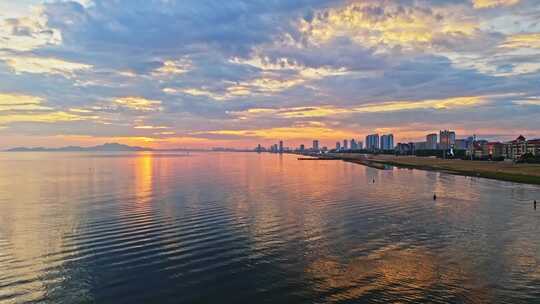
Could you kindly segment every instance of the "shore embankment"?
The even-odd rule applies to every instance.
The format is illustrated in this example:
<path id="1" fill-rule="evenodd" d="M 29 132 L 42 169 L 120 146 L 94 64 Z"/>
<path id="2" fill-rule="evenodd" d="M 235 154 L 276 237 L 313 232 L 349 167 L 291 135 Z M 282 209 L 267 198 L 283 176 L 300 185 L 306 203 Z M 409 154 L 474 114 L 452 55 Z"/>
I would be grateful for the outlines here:
<path id="1" fill-rule="evenodd" d="M 517 164 L 510 162 L 473 161 L 467 160 L 442 159 L 427 157 L 404 156 L 384 155 L 369 155 L 349 153 L 334 153 L 329 156 L 344 160 L 362 164 L 366 163 L 373 164 L 389 165 L 404 168 L 408 168 L 424 170 L 437 171 L 453 174 L 480 177 L 521 183 L 536 184 L 540 185 L 540 164 Z"/>

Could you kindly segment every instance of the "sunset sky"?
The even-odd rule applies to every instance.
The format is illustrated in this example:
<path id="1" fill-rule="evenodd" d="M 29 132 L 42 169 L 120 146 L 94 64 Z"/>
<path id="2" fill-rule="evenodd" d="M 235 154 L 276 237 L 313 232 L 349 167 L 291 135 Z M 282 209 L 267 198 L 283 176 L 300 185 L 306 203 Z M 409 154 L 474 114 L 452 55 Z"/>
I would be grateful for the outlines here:
<path id="1" fill-rule="evenodd" d="M 0 147 L 90 145 L 112 142 L 155 147 L 206 147 L 223 146 L 252 147 L 259 143 L 267 145 L 283 138 L 290 147 L 316 139 L 331 147 L 338 140 L 363 137 L 370 133 L 394 133 L 397 141 L 423 140 L 425 134 L 447 128 L 457 131 L 458 138 L 476 134 L 488 139 L 508 140 L 522 134 L 528 137 L 540 137 L 540 0 L 374 0 L 354 1 L 320 0 L 83 0 L 76 1 L 0 0 Z"/>

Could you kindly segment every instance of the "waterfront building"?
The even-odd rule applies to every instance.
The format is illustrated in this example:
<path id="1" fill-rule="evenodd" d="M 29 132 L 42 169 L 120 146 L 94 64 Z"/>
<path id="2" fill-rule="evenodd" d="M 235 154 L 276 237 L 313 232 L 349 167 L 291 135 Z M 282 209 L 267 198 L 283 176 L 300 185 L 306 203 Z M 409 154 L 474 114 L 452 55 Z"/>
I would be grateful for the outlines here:
<path id="1" fill-rule="evenodd" d="M 436 150 L 438 147 L 438 135 L 435 133 L 431 133 L 433 134 L 428 134 L 426 137 L 426 143 L 427 149 L 434 150 Z"/>
<path id="2" fill-rule="evenodd" d="M 355 139 L 351 139 L 350 144 L 350 146 L 351 150 L 355 150 L 358 149 L 357 144 Z"/>
<path id="3" fill-rule="evenodd" d="M 521 158 L 524 154 L 529 153 L 536 156 L 540 156 L 540 139 L 527 140 L 524 136 L 520 135 L 519 137 L 512 141 L 508 142 L 504 144 L 504 157 L 515 160 Z"/>
<path id="4" fill-rule="evenodd" d="M 343 140 L 343 148 L 344 150 L 348 150 L 348 142 L 345 138 L 345 140 Z"/>
<path id="5" fill-rule="evenodd" d="M 368 135 L 366 138 L 366 149 L 369 150 L 373 151 L 374 150 L 379 150 L 380 148 L 379 135 L 377 134 L 371 134 L 373 135 Z"/>
<path id="6" fill-rule="evenodd" d="M 341 144 L 338 140 L 338 142 L 336 142 L 336 150 L 339 151 L 341 150 Z"/>
<path id="7" fill-rule="evenodd" d="M 540 139 L 535 139 L 527 141 L 527 152 L 532 154 L 538 157 L 539 155 L 540 157 Z"/>
<path id="8" fill-rule="evenodd" d="M 500 159 L 498 158 L 504 157 L 504 150 L 505 146 L 503 143 L 497 142 L 487 142 L 482 145 L 482 157 L 485 158 L 487 157 L 491 160 Z"/>
<path id="9" fill-rule="evenodd" d="M 456 135 L 457 134 L 453 131 L 445 130 L 444 131 L 440 131 L 439 137 L 439 141 L 440 149 L 445 150 L 449 149 L 455 145 Z"/>
<path id="10" fill-rule="evenodd" d="M 303 144 L 301 144 L 299 148 L 299 149 L 301 152 L 305 151 L 305 145 Z"/>
<path id="11" fill-rule="evenodd" d="M 519 137 L 512 141 L 506 143 L 505 145 L 505 149 L 504 153 L 506 158 L 511 159 L 518 159 L 527 152 L 527 142 L 525 137 L 521 135 Z"/>
<path id="12" fill-rule="evenodd" d="M 363 141 L 357 141 L 357 149 L 362 150 L 364 148 L 364 144 Z"/>
<path id="13" fill-rule="evenodd" d="M 313 142 L 312 149 L 315 151 L 319 151 L 319 142 L 318 140 L 314 140 Z"/>
<path id="14" fill-rule="evenodd" d="M 394 148 L 394 139 L 393 134 L 389 134 L 385 135 L 382 135 L 381 138 L 380 142 L 380 146 L 382 150 L 393 150 Z"/>

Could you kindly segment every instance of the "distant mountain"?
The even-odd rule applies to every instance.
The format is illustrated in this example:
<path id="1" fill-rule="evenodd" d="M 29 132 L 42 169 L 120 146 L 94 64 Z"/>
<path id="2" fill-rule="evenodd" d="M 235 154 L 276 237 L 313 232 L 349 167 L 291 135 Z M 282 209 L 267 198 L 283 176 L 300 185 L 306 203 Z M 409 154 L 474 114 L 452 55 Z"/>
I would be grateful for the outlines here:
<path id="1" fill-rule="evenodd" d="M 54 148 L 34 147 L 36 148 L 19 147 L 7 150 L 9 152 L 108 152 L 147 151 L 154 151 L 154 149 L 134 146 L 130 146 L 122 144 L 114 143 L 106 143 L 106 144 L 95 146 L 90 147 L 70 146 L 58 148 Z"/>

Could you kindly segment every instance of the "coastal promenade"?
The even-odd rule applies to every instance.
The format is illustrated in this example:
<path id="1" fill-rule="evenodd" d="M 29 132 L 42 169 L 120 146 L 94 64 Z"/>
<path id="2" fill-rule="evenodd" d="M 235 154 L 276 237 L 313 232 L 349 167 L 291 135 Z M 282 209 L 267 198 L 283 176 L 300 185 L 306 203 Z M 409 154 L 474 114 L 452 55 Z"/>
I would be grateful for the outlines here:
<path id="1" fill-rule="evenodd" d="M 344 160 L 364 159 L 370 162 L 405 168 L 411 168 L 425 170 L 440 171 L 453 174 L 481 177 L 516 182 L 534 184 L 540 184 L 540 164 L 515 164 L 511 162 L 501 162 L 479 161 L 441 159 L 428 157 L 403 156 L 383 155 L 369 155 L 345 153 L 333 153 L 332 156 Z"/>

